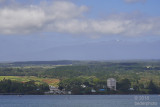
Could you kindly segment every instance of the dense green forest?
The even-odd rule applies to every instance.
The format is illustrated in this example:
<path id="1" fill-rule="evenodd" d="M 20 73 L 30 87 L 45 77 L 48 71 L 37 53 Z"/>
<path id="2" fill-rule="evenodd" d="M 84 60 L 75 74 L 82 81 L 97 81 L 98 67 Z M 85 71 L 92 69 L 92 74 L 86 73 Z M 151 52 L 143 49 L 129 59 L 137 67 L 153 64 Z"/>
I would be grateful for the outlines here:
<path id="1" fill-rule="evenodd" d="M 115 90 L 111 90 L 108 88 L 105 80 L 101 80 L 95 77 L 78 77 L 74 78 L 71 78 L 60 81 L 59 85 L 59 89 L 64 89 L 68 91 L 72 90 L 72 94 L 160 94 L 160 87 L 155 84 L 154 84 L 152 80 L 151 79 L 145 87 L 143 84 L 136 83 L 138 84 L 131 84 L 131 81 L 128 79 L 123 79 L 117 82 L 117 89 Z M 130 90 L 130 89 L 134 89 L 135 90 Z M 94 90 L 94 92 L 91 91 Z M 131 88 L 132 87 L 134 88 Z"/>
<path id="2" fill-rule="evenodd" d="M 48 84 L 44 83 L 40 84 L 35 84 L 35 81 L 29 81 L 24 83 L 16 81 L 12 81 L 4 78 L 4 79 L 0 81 L 0 94 L 44 94 L 44 92 L 49 90 L 49 88 Z"/>
<path id="3" fill-rule="evenodd" d="M 0 65 L 0 76 L 34 76 L 44 78 L 53 78 L 60 79 L 59 88 L 60 89 L 64 89 L 68 91 L 71 91 L 75 94 L 91 94 L 91 90 L 96 90 L 97 94 L 109 94 L 113 93 L 118 94 L 156 94 L 160 92 L 159 90 L 160 84 L 160 62 L 159 60 L 133 61 L 69 61 L 65 60 L 63 61 L 36 61 L 24 62 L 2 63 Z M 108 78 L 115 78 L 117 81 L 117 91 L 112 91 L 106 88 L 106 82 Z M 134 90 L 130 91 L 129 92 L 129 88 L 133 88 Z M 105 89 L 105 91 L 99 91 L 99 89 Z M 86 87 L 84 88 L 81 86 L 85 85 Z"/>

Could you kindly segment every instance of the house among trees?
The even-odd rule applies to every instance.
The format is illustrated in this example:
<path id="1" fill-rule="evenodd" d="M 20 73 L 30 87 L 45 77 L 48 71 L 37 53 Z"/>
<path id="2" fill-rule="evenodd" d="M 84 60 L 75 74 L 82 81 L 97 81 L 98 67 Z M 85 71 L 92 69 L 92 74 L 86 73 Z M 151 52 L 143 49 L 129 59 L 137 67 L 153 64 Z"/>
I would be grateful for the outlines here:
<path id="1" fill-rule="evenodd" d="M 116 79 L 112 78 L 108 78 L 110 79 L 107 79 L 107 87 L 111 90 L 116 90 Z"/>

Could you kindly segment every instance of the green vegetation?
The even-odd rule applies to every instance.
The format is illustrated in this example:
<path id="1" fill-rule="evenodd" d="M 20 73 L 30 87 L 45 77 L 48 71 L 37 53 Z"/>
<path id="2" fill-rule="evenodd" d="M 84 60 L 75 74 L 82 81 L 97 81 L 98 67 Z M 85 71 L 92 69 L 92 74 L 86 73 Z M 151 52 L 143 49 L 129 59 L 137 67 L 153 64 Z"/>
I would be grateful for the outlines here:
<path id="1" fill-rule="evenodd" d="M 71 78 L 60 81 L 59 85 L 59 89 L 61 90 L 65 89 L 67 91 L 71 91 L 73 95 L 74 94 L 160 94 L 160 87 L 154 84 L 152 80 L 151 79 L 147 86 L 146 87 L 142 84 L 137 84 L 133 86 L 133 88 L 132 89 L 131 83 L 129 79 L 123 79 L 117 82 L 117 90 L 111 90 L 108 88 L 105 80 L 101 80 L 95 77 L 74 77 L 76 78 Z M 92 92 L 92 90 L 95 90 L 95 92 Z"/>
<path id="2" fill-rule="evenodd" d="M 112 62 L 102 61 L 68 61 L 68 63 L 65 59 L 65 61 L 42 61 L 38 62 L 38 61 L 27 62 L 5 63 L 1 63 L 0 66 L 0 76 L 1 74 L 0 81 L 4 78 L 22 82 L 23 81 L 25 82 L 29 81 L 34 80 L 36 84 L 44 83 L 44 82 L 50 85 L 57 86 L 59 86 L 59 89 L 64 89 L 67 91 L 72 91 L 73 94 L 93 94 L 91 91 L 93 90 L 97 91 L 94 94 L 156 94 L 160 92 L 159 88 L 160 86 L 160 62 L 159 60 L 147 61 L 116 61 Z M 106 86 L 106 82 L 108 78 L 115 78 L 117 81 L 117 91 L 108 90 Z M 129 88 L 135 89 L 133 90 L 129 90 Z"/>
<path id="3" fill-rule="evenodd" d="M 49 90 L 49 88 L 48 84 L 44 83 L 38 85 L 34 83 L 36 82 L 34 81 L 29 81 L 24 83 L 15 81 L 12 81 L 8 79 L 4 79 L 0 81 L 0 93 L 5 94 L 13 94 L 11 93 L 18 94 L 44 94 L 44 92 Z"/>
<path id="4" fill-rule="evenodd" d="M 59 79 L 47 78 L 41 78 L 33 76 L 0 76 L 0 80 L 3 80 L 4 78 L 7 79 L 14 81 L 23 82 L 24 83 L 30 81 L 35 81 L 36 85 L 37 84 L 47 83 L 49 85 L 58 87 Z"/>

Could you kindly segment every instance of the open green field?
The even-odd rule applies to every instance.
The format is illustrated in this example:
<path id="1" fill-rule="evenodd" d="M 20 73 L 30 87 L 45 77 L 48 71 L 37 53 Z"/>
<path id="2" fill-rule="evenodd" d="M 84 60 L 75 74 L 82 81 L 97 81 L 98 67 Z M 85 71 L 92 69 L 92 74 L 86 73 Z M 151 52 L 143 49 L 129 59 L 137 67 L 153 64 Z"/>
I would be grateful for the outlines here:
<path id="1" fill-rule="evenodd" d="M 3 78 L 8 79 L 21 82 L 25 82 L 34 80 L 37 84 L 43 83 L 44 82 L 52 86 L 56 86 L 57 87 L 58 82 L 59 84 L 59 79 L 47 78 L 40 78 L 33 76 L 0 76 L 0 80 L 1 80 L 5 79 Z"/>

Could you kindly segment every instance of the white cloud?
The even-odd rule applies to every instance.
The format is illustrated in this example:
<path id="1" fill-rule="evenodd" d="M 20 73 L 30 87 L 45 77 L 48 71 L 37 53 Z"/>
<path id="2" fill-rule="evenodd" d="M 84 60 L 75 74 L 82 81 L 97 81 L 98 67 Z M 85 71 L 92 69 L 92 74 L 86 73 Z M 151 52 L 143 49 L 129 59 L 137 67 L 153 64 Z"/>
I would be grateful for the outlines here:
<path id="1" fill-rule="evenodd" d="M 51 4 L 43 3 L 39 5 L 21 6 L 13 7 L 6 7 L 0 8 L 0 33 L 3 34 L 11 34 L 9 35 L 18 34 L 24 34 L 36 32 L 53 32 L 66 33 L 80 35 L 80 34 L 85 35 L 122 35 L 131 36 L 152 35 L 160 35 L 160 30 L 159 32 L 160 26 L 159 17 L 155 18 L 152 17 L 148 18 L 145 17 L 143 18 L 133 15 L 134 16 L 129 18 L 127 14 L 122 14 L 112 15 L 105 19 L 101 20 L 95 19 L 91 19 L 84 17 L 84 12 L 85 12 L 89 9 L 85 6 L 78 6 L 70 2 L 62 1 L 56 1 Z"/>
<path id="2" fill-rule="evenodd" d="M 42 6 L 42 5 L 37 6 L 33 5 L 28 6 L 24 7 L 20 6 L 21 7 L 6 7 L 0 8 L 0 32 L 3 34 L 9 34 L 26 33 L 30 33 L 38 31 L 44 30 L 48 25 L 53 24 L 57 21 L 63 20 L 67 20 L 78 17 L 78 18 L 81 17 L 83 12 L 87 10 L 88 9 L 84 6 L 77 7 L 77 6 L 70 2 L 65 2 L 60 1 L 62 2 L 54 2 L 53 4 L 49 5 L 47 4 Z"/>
<path id="3" fill-rule="evenodd" d="M 38 29 L 38 28 L 42 27 L 45 21 L 45 14 L 42 10 L 38 9 L 28 8 L 12 8 L 14 9 L 9 8 L 5 8 L 0 10 L 0 29 L 1 33 L 7 34 L 22 33 L 29 33 L 33 31 L 34 29 Z"/>
<path id="4" fill-rule="evenodd" d="M 49 29 L 53 29 L 56 31 L 63 33 L 79 34 L 102 35 L 117 35 L 134 36 L 153 35 L 160 35 L 160 33 L 158 29 L 160 29 L 160 24 L 158 21 L 160 18 L 155 19 L 153 18 L 140 20 L 129 19 L 125 18 L 119 19 L 114 19 L 110 18 L 112 19 L 100 20 L 71 20 L 58 22 L 58 21 L 52 25 L 54 26 L 50 26 L 51 28 Z"/>
<path id="5" fill-rule="evenodd" d="M 142 2 L 146 2 L 148 0 L 124 0 L 125 2 L 130 3 Z"/>

